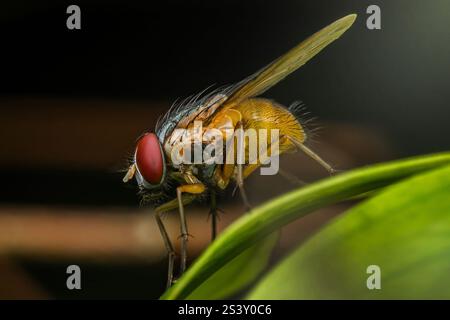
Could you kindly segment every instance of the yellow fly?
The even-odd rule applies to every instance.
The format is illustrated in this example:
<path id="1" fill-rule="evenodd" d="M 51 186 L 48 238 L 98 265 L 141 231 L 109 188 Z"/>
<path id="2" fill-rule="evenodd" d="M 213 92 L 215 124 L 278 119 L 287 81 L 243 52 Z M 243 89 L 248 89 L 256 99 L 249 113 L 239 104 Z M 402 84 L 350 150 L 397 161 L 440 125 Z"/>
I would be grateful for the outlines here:
<path id="1" fill-rule="evenodd" d="M 159 213 L 177 208 L 180 216 L 181 234 L 181 249 L 180 276 L 186 268 L 188 231 L 184 210 L 184 205 L 196 199 L 210 200 L 212 220 L 212 239 L 216 234 L 216 192 L 227 188 L 231 181 L 235 181 L 246 206 L 250 207 L 244 189 L 244 180 L 269 157 L 291 151 L 301 150 L 319 163 L 332 174 L 334 169 L 304 144 L 307 138 L 303 125 L 293 111 L 267 99 L 257 97 L 303 65 L 333 41 L 337 39 L 352 25 L 356 18 L 354 13 L 336 21 L 319 31 L 255 74 L 233 86 L 197 96 L 171 108 L 167 114 L 159 121 L 154 132 L 148 132 L 138 140 L 134 156 L 124 180 L 126 182 L 135 177 L 144 201 L 157 205 L 155 216 L 167 249 L 169 258 L 168 286 L 172 285 L 175 252 Z M 248 146 L 244 145 L 244 158 L 242 162 L 236 161 L 221 163 L 179 163 L 175 161 L 174 154 L 183 156 L 183 148 L 178 148 L 188 139 L 200 134 L 200 144 L 203 149 L 210 142 L 217 140 L 217 136 L 212 137 L 206 133 L 214 131 L 225 141 L 224 146 L 229 145 L 230 140 L 235 147 L 236 142 L 230 130 L 266 129 L 269 137 L 271 130 L 277 129 L 280 137 L 275 142 L 271 141 L 267 146 L 266 151 L 257 155 L 256 161 L 250 161 Z M 199 121 L 202 125 L 200 131 L 196 125 Z M 227 153 L 229 149 L 223 148 L 223 154 Z M 233 155 L 232 159 L 236 160 L 237 155 Z"/>

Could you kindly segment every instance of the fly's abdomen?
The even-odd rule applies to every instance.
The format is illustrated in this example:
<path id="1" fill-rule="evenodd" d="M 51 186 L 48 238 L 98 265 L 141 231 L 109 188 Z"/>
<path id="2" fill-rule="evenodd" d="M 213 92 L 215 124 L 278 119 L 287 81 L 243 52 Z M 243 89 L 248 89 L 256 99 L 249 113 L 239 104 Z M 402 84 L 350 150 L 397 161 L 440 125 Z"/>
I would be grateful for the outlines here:
<path id="1" fill-rule="evenodd" d="M 305 131 L 302 125 L 296 117 L 286 108 L 270 100 L 256 98 L 245 100 L 233 108 L 241 113 L 245 131 L 246 130 L 251 129 L 258 131 L 266 128 L 268 136 L 266 140 L 271 141 L 270 133 L 272 129 L 278 129 L 280 139 L 279 150 L 280 154 L 286 151 L 293 150 L 295 149 L 295 145 L 289 140 L 294 139 L 302 144 L 306 139 Z M 285 139 L 289 137 L 291 139 Z"/>

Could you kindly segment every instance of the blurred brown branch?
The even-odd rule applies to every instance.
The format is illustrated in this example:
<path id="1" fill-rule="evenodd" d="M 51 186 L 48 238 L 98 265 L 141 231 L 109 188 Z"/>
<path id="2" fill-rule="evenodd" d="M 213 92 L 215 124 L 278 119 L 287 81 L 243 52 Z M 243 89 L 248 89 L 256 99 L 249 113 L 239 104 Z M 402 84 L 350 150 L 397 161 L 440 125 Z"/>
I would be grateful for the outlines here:
<path id="1" fill-rule="evenodd" d="M 166 252 L 158 229 L 152 214 L 149 210 L 105 209 L 93 209 L 75 210 L 41 207 L 5 207 L 0 207 L 0 256 L 14 256 L 33 257 L 39 259 L 86 259 L 96 261 L 113 261 L 121 263 L 149 263 L 165 259 Z M 326 209 L 319 210 L 313 215 L 308 216 L 284 228 L 281 244 L 283 249 L 287 250 L 300 241 L 305 239 L 323 224 L 343 210 L 347 206 L 334 206 Z M 190 240 L 189 246 L 190 256 L 195 257 L 207 246 L 210 240 L 210 224 L 207 220 L 207 210 L 202 209 L 189 212 L 189 231 L 193 236 Z M 243 208 L 239 206 L 227 206 L 225 214 L 220 215 L 219 230 L 223 229 L 243 213 Z M 164 220 L 173 242 L 177 247 L 179 231 L 178 215 L 169 213 Z"/>
<path id="2" fill-rule="evenodd" d="M 2 108 L 2 115 L 0 119 L 0 135 L 4 144 L 0 150 L 0 164 L 36 168 L 44 166 L 69 168 L 77 167 L 89 169 L 107 169 L 116 168 L 132 149 L 136 138 L 146 130 L 152 129 L 159 115 L 169 108 L 169 104 L 164 102 L 133 101 L 119 102 L 111 100 L 93 99 L 89 100 L 51 99 L 1 99 L 0 104 Z"/>
<path id="3" fill-rule="evenodd" d="M 99 260 L 112 259 L 126 261 L 133 261 L 140 260 L 149 262 L 162 259 L 165 255 L 164 247 L 156 224 L 149 210 L 143 212 L 139 210 L 113 209 L 92 209 L 76 210 L 40 207 L 0 207 L 0 253 L 5 255 L 34 256 L 41 258 L 81 258 Z M 208 235 L 198 231 L 208 226 L 206 219 L 206 215 L 202 217 L 194 215 L 190 222 L 192 232 L 196 231 L 196 238 L 192 240 L 191 250 L 194 255 L 206 244 Z M 165 223 L 175 242 L 178 235 L 177 215 L 168 214 Z"/>

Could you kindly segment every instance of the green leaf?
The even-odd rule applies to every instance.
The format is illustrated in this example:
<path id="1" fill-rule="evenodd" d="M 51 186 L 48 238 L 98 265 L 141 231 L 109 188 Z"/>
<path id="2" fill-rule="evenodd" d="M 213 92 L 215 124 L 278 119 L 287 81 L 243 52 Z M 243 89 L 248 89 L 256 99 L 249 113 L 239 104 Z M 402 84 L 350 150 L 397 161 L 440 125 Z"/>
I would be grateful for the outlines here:
<path id="1" fill-rule="evenodd" d="M 232 295 L 238 292 L 252 283 L 265 269 L 268 263 L 272 251 L 279 237 L 279 232 L 275 232 L 248 248 L 217 271 L 190 294 L 187 298 L 192 300 L 197 299 L 204 299 L 208 300 L 217 299 L 223 299 Z"/>
<path id="2" fill-rule="evenodd" d="M 163 294 L 162 299 L 183 299 L 187 297 L 207 279 L 219 269 L 246 249 L 276 230 L 292 221 L 305 215 L 321 207 L 385 186 L 414 174 L 435 168 L 450 163 L 450 153 L 439 154 L 400 160 L 358 169 L 331 177 L 286 194 L 256 208 L 236 221 L 225 230 L 189 268 L 185 274 L 170 288 Z"/>
<path id="3" fill-rule="evenodd" d="M 417 299 L 450 298 L 450 165 L 411 178 L 388 187 L 378 195 L 353 208 L 323 229 L 281 263 L 260 282 L 248 297 L 252 299 Z M 369 265 L 377 265 L 380 269 L 381 289 L 368 290 L 366 281 L 370 275 L 366 272 Z"/>

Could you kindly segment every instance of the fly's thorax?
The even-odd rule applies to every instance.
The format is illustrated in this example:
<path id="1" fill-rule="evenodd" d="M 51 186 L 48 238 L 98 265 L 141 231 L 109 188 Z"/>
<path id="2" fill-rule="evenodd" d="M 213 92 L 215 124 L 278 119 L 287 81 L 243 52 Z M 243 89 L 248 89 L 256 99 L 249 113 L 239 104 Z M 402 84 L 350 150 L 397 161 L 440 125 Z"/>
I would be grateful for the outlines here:
<path id="1" fill-rule="evenodd" d="M 222 152 L 224 136 L 225 138 L 230 133 L 214 128 L 203 127 L 202 122 L 198 121 L 195 121 L 194 125 L 190 126 L 187 128 L 177 128 L 166 139 L 163 147 L 166 157 L 171 165 L 175 168 L 179 168 L 181 164 L 194 164 L 198 165 L 203 164 L 211 164 L 211 157 L 217 155 L 218 151 Z"/>
<path id="2" fill-rule="evenodd" d="M 166 139 L 164 145 L 164 151 L 168 160 L 171 165 L 176 168 L 180 168 L 180 164 L 185 164 L 190 162 L 189 160 L 192 155 L 187 153 L 187 150 L 190 150 L 192 145 L 197 140 L 196 129 L 192 127 L 193 128 L 176 128 Z"/>

